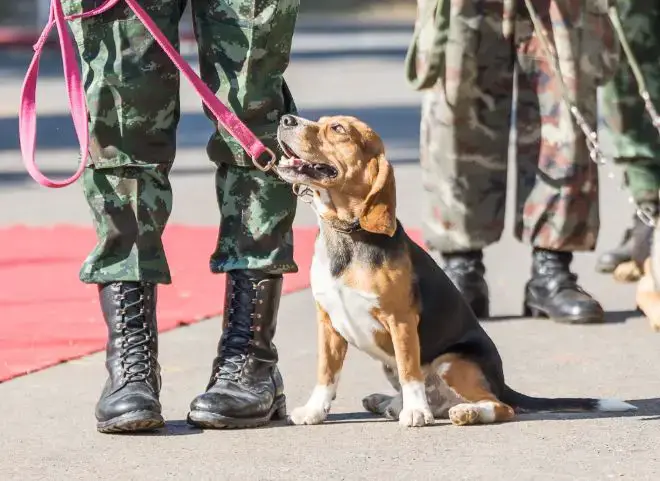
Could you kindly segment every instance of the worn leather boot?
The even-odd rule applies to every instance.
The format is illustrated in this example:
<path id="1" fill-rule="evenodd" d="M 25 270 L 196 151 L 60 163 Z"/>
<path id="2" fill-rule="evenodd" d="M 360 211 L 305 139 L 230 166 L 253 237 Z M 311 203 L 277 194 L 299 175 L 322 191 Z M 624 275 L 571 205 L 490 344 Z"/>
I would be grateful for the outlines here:
<path id="1" fill-rule="evenodd" d="M 562 323 L 599 323 L 604 321 L 604 312 L 600 304 L 577 284 L 577 276 L 570 271 L 569 267 L 573 257 L 571 252 L 561 252 L 535 248 L 533 252 L 532 277 L 528 282 L 525 289 L 524 316 L 541 317 L 547 317 Z"/>
<path id="2" fill-rule="evenodd" d="M 443 253 L 442 256 L 445 262 L 444 271 L 461 293 L 470 306 L 477 318 L 485 318 L 489 317 L 489 290 L 484 277 L 485 271 L 485 267 L 483 263 L 483 253 L 481 250 L 456 253 Z"/>
<path id="3" fill-rule="evenodd" d="M 605 252 L 598 257 L 595 268 L 597 272 L 606 273 L 612 273 L 621 264 L 634 260 L 636 246 L 644 248 L 648 248 L 652 234 L 653 228 L 645 224 L 636 213 L 633 216 L 633 223 L 632 227 L 625 230 L 621 242 L 617 247 Z M 659 207 L 657 202 L 646 202 L 639 204 L 641 208 L 654 217 L 657 217 Z"/>
<path id="4" fill-rule="evenodd" d="M 160 367 L 157 360 L 158 353 L 156 311 L 156 286 L 152 284 L 133 282 L 114 282 L 99 286 L 99 294 L 104 317 L 108 328 L 108 337 L 106 359 L 106 366 L 109 376 L 96 407 L 97 430 L 104 433 L 131 432 L 153 430 L 164 426 L 159 396 L 161 386 Z"/>
<path id="5" fill-rule="evenodd" d="M 254 427 L 266 424 L 273 418 L 285 419 L 286 408 L 282 377 L 277 367 L 278 355 L 273 339 L 275 334 L 282 283 L 282 276 L 269 276 L 262 273 L 250 271 L 234 271 L 227 274 L 227 280 L 223 328 L 223 333 L 218 345 L 217 357 L 213 361 L 211 377 L 205 393 L 198 396 L 192 401 L 188 419 L 189 423 L 202 428 L 241 428 Z"/>

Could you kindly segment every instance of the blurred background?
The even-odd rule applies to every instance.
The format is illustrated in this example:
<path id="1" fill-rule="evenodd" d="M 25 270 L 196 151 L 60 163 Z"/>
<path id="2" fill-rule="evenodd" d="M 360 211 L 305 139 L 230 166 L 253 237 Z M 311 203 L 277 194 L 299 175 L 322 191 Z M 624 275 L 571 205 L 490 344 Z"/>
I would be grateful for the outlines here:
<path id="1" fill-rule="evenodd" d="M 322 13 L 328 15 L 374 15 L 391 17 L 410 16 L 415 14 L 416 3 L 412 1 L 400 0 L 335 0 L 330 2 L 302 0 L 301 5 L 301 11 L 303 15 L 318 14 Z M 43 26 L 48 17 L 50 0 L 22 0 L 18 2 L 0 2 L 0 27 L 21 30 L 25 33 Z M 184 26 L 189 24 L 187 16 L 183 22 Z"/>

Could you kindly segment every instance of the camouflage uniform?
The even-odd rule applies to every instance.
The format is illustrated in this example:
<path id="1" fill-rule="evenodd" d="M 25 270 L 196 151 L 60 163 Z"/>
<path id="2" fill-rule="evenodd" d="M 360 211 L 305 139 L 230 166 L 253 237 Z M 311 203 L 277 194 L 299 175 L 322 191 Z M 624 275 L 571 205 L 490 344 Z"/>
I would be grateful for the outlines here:
<path id="1" fill-rule="evenodd" d="M 93 215 L 99 241 L 81 269 L 80 277 L 83 282 L 139 281 L 170 283 L 171 279 L 161 237 L 172 209 L 172 193 L 168 175 L 175 157 L 177 124 L 179 120 L 179 72 L 127 5 L 121 4 L 104 15 L 72 23 L 73 30 L 83 62 L 84 81 L 89 109 L 92 163 L 83 175 L 83 188 Z M 277 150 L 276 127 L 280 115 L 296 111 L 282 76 L 287 66 L 299 0 L 191 0 L 199 52 L 201 77 L 268 147 Z M 206 151 L 216 166 L 216 192 L 222 218 L 218 243 L 210 263 L 212 272 L 253 269 L 274 273 L 296 272 L 297 268 L 293 260 L 292 229 L 296 203 L 290 187 L 271 173 L 266 174 L 254 168 L 249 157 L 231 135 L 221 129 L 212 134 Z M 187 0 L 141 0 L 141 4 L 174 46 L 178 46 L 179 23 Z M 64 0 L 65 13 L 76 13 L 99 5 L 101 0 Z"/>
<path id="2" fill-rule="evenodd" d="M 164 426 L 159 397 L 161 381 L 157 357 L 156 284 L 172 282 L 161 238 L 172 209 L 172 191 L 168 177 L 175 156 L 177 127 L 180 116 L 179 71 L 125 3 L 101 15 L 71 24 L 82 59 L 83 77 L 89 111 L 91 163 L 84 173 L 83 188 L 97 227 L 98 243 L 81 268 L 81 281 L 97 284 L 108 335 L 106 362 L 108 378 L 96 407 L 97 429 L 105 433 L 150 430 Z M 259 171 L 239 144 L 225 130 L 217 129 L 208 142 L 207 154 L 216 165 L 216 193 L 221 215 L 219 240 L 210 262 L 212 272 L 227 272 L 223 328 L 207 389 L 192 401 L 188 422 L 204 428 L 257 427 L 286 412 L 282 377 L 277 367 L 278 355 L 274 342 L 283 273 L 296 272 L 292 244 L 292 226 L 297 202 L 289 186 L 272 174 Z M 296 110 L 283 78 L 287 64 L 300 0 L 191 0 L 202 79 L 272 151 L 277 151 L 276 132 L 280 117 Z M 187 0 L 138 0 L 172 44 L 178 48 L 178 28 Z M 66 13 L 73 14 L 100 5 L 104 0 L 63 0 Z"/>
<path id="3" fill-rule="evenodd" d="M 452 2 L 445 77 L 426 93 L 423 103 L 421 130 L 421 160 L 425 188 L 430 194 L 431 211 L 425 221 L 425 235 L 430 246 L 442 252 L 482 249 L 500 239 L 504 226 L 508 149 L 515 81 L 518 93 L 515 106 L 517 153 L 517 190 L 515 235 L 537 247 L 563 251 L 592 250 L 596 243 L 599 225 L 597 167 L 590 160 L 583 136 L 562 100 L 558 83 L 521 1 L 515 11 L 506 10 L 509 0 L 461 0 Z M 571 95 L 590 124 L 596 126 L 596 87 L 610 74 L 616 55 L 604 1 L 582 1 L 555 0 L 533 2 L 549 34 L 549 39 L 556 49 Z"/>
<path id="4" fill-rule="evenodd" d="M 424 223 L 426 241 L 431 248 L 440 251 L 445 261 L 445 270 L 478 317 L 489 316 L 489 291 L 484 277 L 483 248 L 499 240 L 505 224 L 509 135 L 515 117 L 517 175 L 515 237 L 533 245 L 532 275 L 525 288 L 524 314 L 570 323 L 603 322 L 603 308 L 577 284 L 577 277 L 569 270 L 573 250 L 594 250 L 599 228 L 597 165 L 591 161 L 583 134 L 573 120 L 543 46 L 535 32 L 523 0 L 445 0 L 445 18 L 449 17 L 444 68 L 439 79 L 424 95 L 421 126 L 421 160 L 424 186 L 430 195 L 430 211 Z M 612 75 L 618 52 L 607 14 L 607 0 L 531 0 L 556 54 L 571 98 L 593 129 L 596 124 L 596 88 Z M 420 34 L 420 65 L 434 58 L 423 51 L 432 44 L 423 42 L 424 28 L 418 23 L 417 30 Z M 439 0 L 419 0 L 419 12 L 425 12 L 428 4 Z M 419 22 L 429 21 L 421 14 Z"/>
<path id="5" fill-rule="evenodd" d="M 603 90 L 604 98 L 603 104 L 608 130 L 614 141 L 616 160 L 625 164 L 626 175 L 630 191 L 637 202 L 656 201 L 660 187 L 660 135 L 653 125 L 638 92 L 638 85 L 625 59 L 622 59 L 622 65 L 617 71 L 613 81 L 607 84 Z M 618 0 L 617 5 L 626 38 L 640 67 L 643 77 L 656 109 L 660 107 L 660 65 L 657 60 L 660 53 L 660 4 L 656 2 L 636 2 L 629 0 Z"/>
<path id="6" fill-rule="evenodd" d="M 603 88 L 603 107 L 605 120 L 605 129 L 612 138 L 615 150 L 614 155 L 617 162 L 625 166 L 625 181 L 635 202 L 648 213 L 657 216 L 659 208 L 660 174 L 660 135 L 652 123 L 639 94 L 637 82 L 624 56 L 613 80 Z M 657 109 L 660 105 L 660 65 L 657 58 L 660 53 L 660 4 L 656 2 L 643 2 L 627 0 L 620 0 L 616 3 L 624 33 L 641 71 L 652 101 Z M 652 228 L 646 225 L 635 214 L 631 227 L 625 230 L 620 245 L 601 254 L 598 258 L 595 266 L 597 271 L 605 273 L 613 272 L 619 265 L 636 258 L 639 263 L 645 259 L 651 240 Z"/>

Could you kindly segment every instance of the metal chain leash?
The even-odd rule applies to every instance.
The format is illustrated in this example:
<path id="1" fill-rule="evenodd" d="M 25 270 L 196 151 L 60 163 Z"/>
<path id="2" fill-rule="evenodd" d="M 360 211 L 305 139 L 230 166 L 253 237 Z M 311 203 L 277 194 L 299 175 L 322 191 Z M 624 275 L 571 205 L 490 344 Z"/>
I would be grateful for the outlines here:
<path id="1" fill-rule="evenodd" d="M 575 121 L 582 132 L 592 161 L 598 165 L 610 168 L 606 176 L 610 179 L 615 179 L 615 174 L 610 165 L 614 163 L 603 154 L 598 141 L 598 134 L 592 129 L 570 97 L 569 92 L 564 80 L 556 53 L 548 40 L 548 35 L 533 5 L 531 0 L 525 0 L 525 4 L 533 24 L 534 30 L 538 37 L 544 50 L 554 74 L 559 83 L 562 97 Z M 615 4 L 610 6 L 608 8 L 608 15 L 623 49 L 638 86 L 639 94 L 644 102 L 645 109 L 651 119 L 653 125 L 660 135 L 660 118 L 653 104 L 640 68 L 625 36 Z M 629 195 L 628 202 L 634 206 L 638 218 L 648 226 L 654 227 L 656 222 L 653 214 L 636 203 L 633 197 Z M 305 203 L 311 203 L 312 190 L 308 187 L 297 184 L 293 186 L 294 194 Z M 619 186 L 619 190 L 623 191 L 625 187 Z"/>
<path id="2" fill-rule="evenodd" d="M 554 74 L 559 83 L 562 97 L 574 119 L 584 135 L 591 160 L 598 165 L 608 167 L 607 177 L 614 180 L 615 174 L 611 169 L 612 161 L 605 156 L 600 148 L 597 134 L 589 125 L 575 104 L 571 99 L 561 71 L 556 53 L 548 40 L 548 34 L 530 0 L 525 0 L 525 4 L 530 16 L 533 26 L 547 57 Z M 641 73 L 626 41 L 620 23 L 612 21 L 623 47 L 629 62 L 634 63 L 637 69 L 636 79 L 640 88 L 640 94 L 645 102 L 647 109 L 652 118 L 654 126 L 660 131 L 660 119 L 651 102 L 649 93 L 646 89 Z M 628 196 L 628 200 L 635 208 L 636 214 L 643 223 L 651 227 L 655 226 L 655 219 L 652 213 L 638 205 L 632 196 Z M 610 18 L 615 17 L 618 22 L 618 16 L 615 7 L 610 7 Z M 626 190 L 622 186 L 618 186 L 620 191 Z"/>

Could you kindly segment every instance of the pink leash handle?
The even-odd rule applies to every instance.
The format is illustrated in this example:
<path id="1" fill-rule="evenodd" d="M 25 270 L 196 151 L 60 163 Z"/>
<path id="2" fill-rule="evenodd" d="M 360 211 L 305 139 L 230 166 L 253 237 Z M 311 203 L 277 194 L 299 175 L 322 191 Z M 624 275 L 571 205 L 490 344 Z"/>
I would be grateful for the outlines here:
<path id="1" fill-rule="evenodd" d="M 64 15 L 60 0 L 52 0 L 48 22 L 34 47 L 35 53 L 27 71 L 22 88 L 19 115 L 19 137 L 23 161 L 28 172 L 35 181 L 46 187 L 59 188 L 67 186 L 78 180 L 84 171 L 87 159 L 89 146 L 88 114 L 85 97 L 72 43 L 65 22 L 80 18 L 86 18 L 101 14 L 116 6 L 122 0 L 108 0 L 96 9 L 68 17 Z M 44 45 L 53 26 L 57 27 L 60 43 L 65 80 L 72 119 L 80 147 L 81 160 L 77 170 L 71 177 L 62 181 L 55 181 L 45 176 L 38 168 L 35 161 L 36 121 L 36 92 L 39 70 L 39 64 Z M 268 148 L 226 107 L 219 100 L 172 46 L 145 11 L 133 0 L 125 0 L 130 7 L 177 67 L 191 83 L 201 97 L 203 102 L 216 117 L 221 125 L 236 139 L 251 157 L 255 166 L 262 171 L 269 171 L 277 160 L 274 152 Z M 270 158 L 265 164 L 261 164 L 258 160 L 265 152 Z"/>

